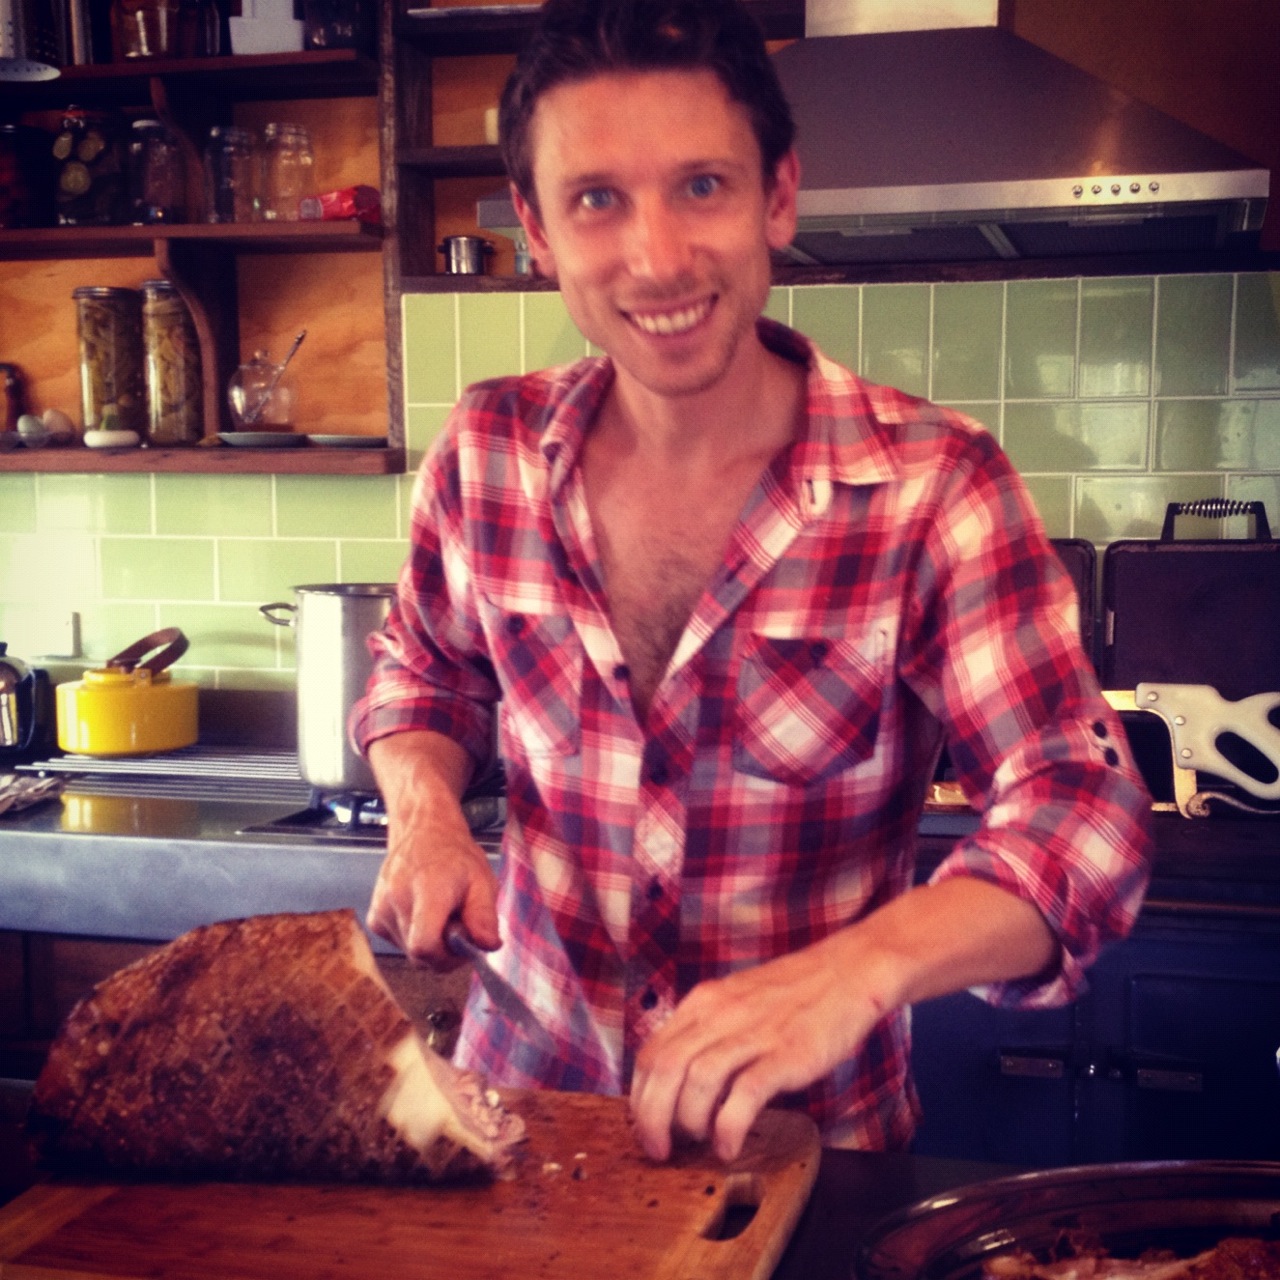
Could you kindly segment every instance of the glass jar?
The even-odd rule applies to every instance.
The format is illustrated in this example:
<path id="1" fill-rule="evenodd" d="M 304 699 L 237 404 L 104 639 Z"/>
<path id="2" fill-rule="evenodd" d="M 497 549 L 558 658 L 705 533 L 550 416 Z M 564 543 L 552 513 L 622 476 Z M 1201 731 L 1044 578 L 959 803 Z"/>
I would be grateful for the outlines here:
<path id="1" fill-rule="evenodd" d="M 142 318 L 148 439 L 155 445 L 195 444 L 201 438 L 203 421 L 201 365 L 198 341 L 190 312 L 174 285 L 166 279 L 146 280 L 142 287 Z"/>
<path id="2" fill-rule="evenodd" d="M 145 427 L 145 396 L 140 293 L 130 288 L 85 286 L 72 291 L 76 306 L 83 422 L 84 430 L 132 430 L 141 434 Z"/>
<path id="3" fill-rule="evenodd" d="M 265 221 L 300 221 L 300 206 L 303 198 L 312 194 L 314 157 L 309 133 L 305 127 L 294 124 L 273 122 L 265 125 L 262 153 L 261 214 Z"/>
<path id="4" fill-rule="evenodd" d="M 254 136 L 248 129 L 229 125 L 218 125 L 210 128 L 204 158 L 206 209 L 206 222 L 215 223 L 251 222 L 256 220 L 257 192 Z"/>
<path id="5" fill-rule="evenodd" d="M 186 172 L 184 156 L 177 138 L 156 119 L 142 119 L 133 123 L 129 145 L 129 180 L 131 221 L 136 224 L 178 223 L 186 220 Z"/>
<path id="6" fill-rule="evenodd" d="M 72 107 L 64 114 L 59 132 L 53 137 L 52 152 L 57 171 L 55 190 L 55 212 L 58 225 L 119 225 L 128 222 L 126 178 L 127 162 L 123 118 L 114 112 L 92 111 Z"/>
<path id="7" fill-rule="evenodd" d="M 293 391 L 282 375 L 281 366 L 270 360 L 267 350 L 257 350 L 251 359 L 240 366 L 232 377 L 228 387 L 228 402 L 236 431 L 291 431 L 293 427 Z"/>

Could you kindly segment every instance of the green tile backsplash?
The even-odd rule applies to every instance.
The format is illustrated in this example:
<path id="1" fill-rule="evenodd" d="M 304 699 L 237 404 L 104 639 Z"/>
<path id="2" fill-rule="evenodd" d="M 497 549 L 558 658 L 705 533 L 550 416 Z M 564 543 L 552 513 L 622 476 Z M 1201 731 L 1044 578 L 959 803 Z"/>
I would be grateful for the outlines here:
<path id="1" fill-rule="evenodd" d="M 1222 274 L 969 283 L 775 287 L 767 312 L 811 335 L 829 355 L 863 374 L 955 407 L 989 426 L 1022 472 L 1050 533 L 1095 541 L 1158 535 L 1167 502 L 1214 496 L 1265 501 L 1273 527 L 1280 528 L 1280 274 Z M 78 613 L 83 660 L 100 662 L 159 625 L 180 625 L 192 643 L 177 672 L 210 688 L 288 688 L 294 669 L 293 631 L 262 619 L 258 605 L 292 598 L 291 587 L 315 581 L 393 581 L 405 554 L 412 477 L 62 475 L 0 474 L 0 635 L 21 658 L 57 658 L 64 618 Z M 571 361 L 589 349 L 554 291 L 520 294 L 413 294 L 403 298 L 407 448 L 414 466 L 438 434 L 459 391 L 470 380 Z"/>

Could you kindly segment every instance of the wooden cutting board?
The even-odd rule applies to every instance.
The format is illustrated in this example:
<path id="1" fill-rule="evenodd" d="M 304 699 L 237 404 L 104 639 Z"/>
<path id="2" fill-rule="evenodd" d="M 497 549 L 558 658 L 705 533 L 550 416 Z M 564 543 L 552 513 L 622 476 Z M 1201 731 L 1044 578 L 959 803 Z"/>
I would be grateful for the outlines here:
<path id="1" fill-rule="evenodd" d="M 763 1113 L 738 1160 L 726 1167 L 703 1147 L 682 1150 L 669 1163 L 657 1165 L 640 1154 L 628 1125 L 626 1100 L 582 1094 L 510 1091 L 502 1095 L 525 1119 L 529 1131 L 513 1179 L 496 1183 L 417 1188 L 295 1184 L 49 1183 L 34 1187 L 0 1211 L 0 1280 L 102 1280 L 107 1277 L 155 1280 L 484 1280 L 625 1280 L 765 1280 L 777 1264 L 810 1194 L 821 1156 L 817 1128 L 808 1116 L 776 1110 Z M 731 1238 L 719 1238 L 746 1216 L 743 1206 L 756 1206 L 748 1225 Z"/>

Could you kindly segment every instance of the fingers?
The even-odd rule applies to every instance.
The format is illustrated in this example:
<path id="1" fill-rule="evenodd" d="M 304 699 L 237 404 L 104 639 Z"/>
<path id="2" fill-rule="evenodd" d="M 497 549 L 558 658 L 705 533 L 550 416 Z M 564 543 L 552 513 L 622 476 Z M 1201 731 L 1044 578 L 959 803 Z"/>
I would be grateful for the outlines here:
<path id="1" fill-rule="evenodd" d="M 748 1033 L 726 1034 L 705 1025 L 681 1030 L 664 1043 L 645 1045 L 646 1065 L 637 1067 L 630 1098 L 637 1139 L 647 1155 L 660 1162 L 670 1158 L 674 1137 L 684 1136 L 700 1142 L 710 1139 L 717 1157 L 728 1162 L 738 1156 L 755 1119 L 774 1095 L 789 1086 L 793 1067 Z"/>
<path id="2" fill-rule="evenodd" d="M 448 844 L 394 837 L 374 887 L 366 920 L 370 930 L 399 947 L 412 962 L 440 969 L 454 968 L 460 963 L 442 944 L 443 929 L 451 916 L 460 911 L 469 933 L 481 945 L 493 949 L 500 945 L 496 908 L 496 880 L 485 855 L 469 836 Z"/>

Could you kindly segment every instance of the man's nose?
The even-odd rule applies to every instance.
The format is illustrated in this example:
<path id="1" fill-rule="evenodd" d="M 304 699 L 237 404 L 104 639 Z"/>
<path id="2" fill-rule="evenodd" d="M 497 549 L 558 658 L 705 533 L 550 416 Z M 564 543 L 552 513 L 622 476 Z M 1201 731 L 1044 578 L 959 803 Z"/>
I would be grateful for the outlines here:
<path id="1" fill-rule="evenodd" d="M 657 280 L 667 280 L 679 277 L 687 271 L 692 257 L 687 230 L 682 220 L 665 200 L 655 199 L 637 202 L 629 231 L 628 264 L 634 275 Z"/>

